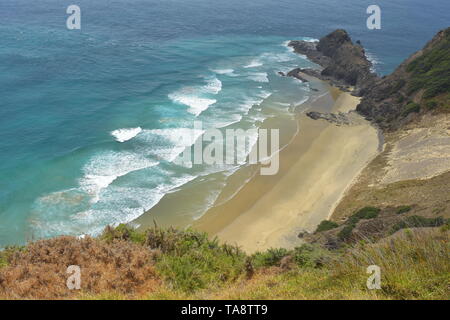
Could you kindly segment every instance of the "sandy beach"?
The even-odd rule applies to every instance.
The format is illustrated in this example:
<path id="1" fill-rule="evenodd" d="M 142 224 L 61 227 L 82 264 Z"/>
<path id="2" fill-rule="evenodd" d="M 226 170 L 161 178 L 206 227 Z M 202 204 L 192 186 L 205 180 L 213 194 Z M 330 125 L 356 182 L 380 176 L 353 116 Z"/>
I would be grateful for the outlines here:
<path id="1" fill-rule="evenodd" d="M 212 208 L 201 218 L 194 223 L 193 227 L 217 236 L 220 240 L 236 244 L 249 253 L 275 247 L 293 248 L 303 242 L 297 235 L 302 231 L 312 232 L 322 220 L 329 218 L 339 201 L 363 168 L 377 154 L 379 143 L 377 130 L 356 113 L 351 113 L 352 124 L 338 126 L 323 120 L 313 120 L 303 114 L 298 115 L 299 132 L 288 146 L 280 152 L 280 170 L 276 176 L 263 176 L 257 175 L 243 187 L 232 199 L 221 205 Z M 347 112 L 355 109 L 360 99 L 330 87 L 328 92 L 312 103 L 310 109 L 327 112 Z"/>

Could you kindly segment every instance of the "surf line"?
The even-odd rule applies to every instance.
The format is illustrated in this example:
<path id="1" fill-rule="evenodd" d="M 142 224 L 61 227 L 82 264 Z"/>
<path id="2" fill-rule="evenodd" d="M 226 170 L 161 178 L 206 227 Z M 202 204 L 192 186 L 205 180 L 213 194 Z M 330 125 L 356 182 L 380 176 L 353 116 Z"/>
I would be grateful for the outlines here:
<path id="1" fill-rule="evenodd" d="M 248 155 L 248 163 L 253 164 L 262 164 L 260 171 L 261 175 L 276 175 L 279 169 L 279 129 L 260 129 L 254 128 L 246 130 L 242 129 L 225 129 L 225 136 L 221 130 L 215 128 L 206 130 L 201 139 L 197 139 L 193 146 L 193 158 L 191 148 L 184 149 L 180 157 L 173 161 L 179 165 L 190 167 L 194 164 L 221 165 L 227 164 L 229 165 L 245 163 Z M 201 121 L 194 121 L 194 131 L 201 132 L 203 128 Z M 252 137 L 257 137 L 255 144 L 251 146 Z M 189 138 L 181 135 L 180 140 Z"/>

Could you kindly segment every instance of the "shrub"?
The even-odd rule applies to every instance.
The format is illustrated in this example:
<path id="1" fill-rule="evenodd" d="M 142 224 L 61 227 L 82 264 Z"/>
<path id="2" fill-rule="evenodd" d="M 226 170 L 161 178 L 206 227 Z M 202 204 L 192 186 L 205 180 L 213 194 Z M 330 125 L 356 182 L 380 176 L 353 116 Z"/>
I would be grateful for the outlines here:
<path id="1" fill-rule="evenodd" d="M 286 249 L 282 248 L 271 248 L 264 252 L 258 252 L 253 255 L 252 254 L 251 260 L 252 260 L 255 267 L 263 267 L 278 266 L 281 261 L 281 259 L 288 255 L 289 255 L 290 252 Z"/>
<path id="2" fill-rule="evenodd" d="M 134 243 L 140 244 L 144 244 L 146 240 L 146 236 L 145 233 L 136 231 L 134 228 L 125 224 L 121 224 L 114 228 L 110 226 L 107 226 L 100 237 L 100 239 L 105 241 L 109 243 L 115 240 L 121 240 L 130 241 Z"/>
<path id="3" fill-rule="evenodd" d="M 379 213 L 381 210 L 378 208 L 368 206 L 363 208 L 359 210 L 349 218 L 348 222 L 351 224 L 356 224 L 359 220 L 364 219 L 371 219 L 377 217 Z"/>
<path id="4" fill-rule="evenodd" d="M 345 241 L 349 240 L 352 234 L 352 232 L 356 225 L 354 224 L 348 224 L 339 232 L 337 236 L 339 240 L 344 241 Z"/>
<path id="5" fill-rule="evenodd" d="M 296 247 L 293 251 L 293 256 L 294 260 L 298 266 L 303 267 L 318 268 L 323 266 L 327 262 L 331 259 L 331 255 L 329 251 L 322 248 L 316 245 L 308 244 L 303 244 L 302 246 Z"/>
<path id="6" fill-rule="evenodd" d="M 315 232 L 317 232 L 316 233 L 325 231 L 333 229 L 339 226 L 338 225 L 338 224 L 332 221 L 327 220 L 323 220 L 318 226 Z"/>
<path id="7" fill-rule="evenodd" d="M 402 206 L 398 208 L 397 209 L 396 213 L 399 214 L 407 213 L 407 212 L 411 211 L 412 207 L 410 206 Z"/>
<path id="8" fill-rule="evenodd" d="M 438 103 L 436 101 L 432 100 L 427 102 L 426 103 L 426 107 L 429 109 L 434 109 L 438 107 Z"/>
<path id="9" fill-rule="evenodd" d="M 403 95 L 399 94 L 396 99 L 396 102 L 399 103 L 403 103 L 405 99 Z"/>
<path id="10" fill-rule="evenodd" d="M 405 107 L 402 113 L 403 116 L 406 116 L 413 112 L 416 113 L 420 112 L 420 105 L 416 103 L 412 102 L 409 102 Z"/>
<path id="11" fill-rule="evenodd" d="M 191 230 L 181 231 L 172 228 L 166 229 L 161 229 L 156 227 L 148 230 L 146 243 L 150 248 L 160 250 L 162 253 L 157 261 L 156 266 L 158 271 L 174 288 L 189 292 L 208 287 L 212 285 L 217 286 L 226 281 L 231 281 L 237 279 L 245 270 L 246 255 L 236 246 L 226 245 L 219 245 L 217 239 L 209 239 L 206 233 L 195 232 Z"/>

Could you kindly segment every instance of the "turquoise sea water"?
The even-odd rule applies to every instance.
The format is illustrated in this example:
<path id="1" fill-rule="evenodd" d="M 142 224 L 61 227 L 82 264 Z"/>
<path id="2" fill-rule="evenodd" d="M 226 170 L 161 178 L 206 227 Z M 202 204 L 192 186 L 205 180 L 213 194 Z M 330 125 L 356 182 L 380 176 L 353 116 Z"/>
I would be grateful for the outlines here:
<path id="1" fill-rule="evenodd" d="M 450 2 L 441 0 L 421 1 L 412 0 L 380 1 L 283 0 L 277 1 L 155 0 L 75 1 L 67 4 L 56 0 L 29 1 L 23 0 L 2 0 L 0 4 L 0 246 L 61 234 L 97 233 L 107 224 L 131 221 L 156 204 L 166 194 L 196 179 L 206 179 L 212 174 L 222 173 L 226 177 L 235 167 L 217 168 L 201 166 L 190 169 L 178 166 L 172 160 L 190 144 L 178 140 L 179 135 L 197 138 L 201 133 L 193 129 L 193 120 L 201 120 L 206 128 L 254 128 L 273 113 L 288 112 L 289 106 L 305 100 L 310 93 L 308 85 L 278 75 L 277 71 L 287 71 L 298 66 L 313 66 L 307 60 L 292 53 L 284 44 L 291 39 L 315 39 L 339 27 L 347 29 L 355 40 L 361 40 L 374 62 L 377 73 L 386 74 L 411 53 L 423 46 L 438 30 L 447 27 Z M 366 29 L 366 8 L 375 1 L 382 9 L 382 30 L 372 31 Z M 70 31 L 65 28 L 66 9 L 69 4 L 78 4 L 82 12 L 82 30 Z M 193 215 L 200 215 L 220 192 L 220 184 L 211 184 L 210 192 Z M 277 110 L 264 109 L 269 105 Z"/>

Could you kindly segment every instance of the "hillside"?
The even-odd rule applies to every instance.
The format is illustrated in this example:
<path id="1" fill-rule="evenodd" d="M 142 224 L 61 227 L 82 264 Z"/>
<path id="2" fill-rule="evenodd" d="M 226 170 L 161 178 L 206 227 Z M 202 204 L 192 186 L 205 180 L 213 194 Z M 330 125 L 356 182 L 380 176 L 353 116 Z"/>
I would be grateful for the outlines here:
<path id="1" fill-rule="evenodd" d="M 372 86 L 362 88 L 360 93 L 363 98 L 357 110 L 368 118 L 374 121 L 384 129 L 398 129 L 404 124 L 418 118 L 419 115 L 430 112 L 450 112 L 450 27 L 445 30 L 441 31 L 421 50 L 414 54 L 404 62 L 391 74 L 378 80 Z"/>
<path id="2" fill-rule="evenodd" d="M 448 292 L 450 263 L 448 226 L 412 232 L 398 232 L 387 241 L 372 244 L 360 243 L 341 251 L 331 251 L 316 245 L 305 244 L 293 250 L 273 249 L 249 256 L 237 248 L 208 239 L 207 235 L 190 230 L 182 231 L 153 228 L 141 234 L 123 225 L 114 230 L 108 228 L 100 239 L 65 237 L 38 241 L 22 248 L 12 248 L 0 253 L 0 299 L 448 299 Z M 366 267 L 375 264 L 381 267 L 382 272 L 382 290 L 369 290 L 366 286 L 367 276 Z M 79 265 L 81 269 L 81 290 L 67 290 L 67 265 Z"/>

